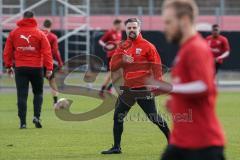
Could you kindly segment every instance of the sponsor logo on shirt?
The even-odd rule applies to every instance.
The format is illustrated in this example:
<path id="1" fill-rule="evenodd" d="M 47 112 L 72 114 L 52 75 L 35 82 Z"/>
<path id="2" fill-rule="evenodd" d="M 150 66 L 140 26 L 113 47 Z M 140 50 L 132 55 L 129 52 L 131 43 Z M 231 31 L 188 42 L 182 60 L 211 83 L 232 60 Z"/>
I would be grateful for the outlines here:
<path id="1" fill-rule="evenodd" d="M 221 44 L 221 41 L 217 40 L 216 42 L 218 45 Z"/>
<path id="2" fill-rule="evenodd" d="M 30 35 L 26 37 L 25 35 L 20 35 L 20 38 L 26 40 L 29 45 L 30 43 L 29 38 L 30 40 L 31 35 Z"/>
<path id="3" fill-rule="evenodd" d="M 20 35 L 20 38 L 25 40 L 29 45 L 30 46 L 27 46 L 17 47 L 17 50 L 20 51 L 35 51 L 36 50 L 34 46 L 33 48 L 30 44 L 30 39 L 31 35 L 26 36 L 24 35 Z"/>
<path id="4" fill-rule="evenodd" d="M 216 48 L 212 48 L 212 52 L 216 53 L 220 52 L 220 49 Z"/>
<path id="5" fill-rule="evenodd" d="M 142 50 L 141 48 L 136 48 L 136 55 L 140 55 Z"/>
<path id="6" fill-rule="evenodd" d="M 17 47 L 17 50 L 20 51 L 35 51 L 35 47 L 29 46 L 25 47 Z"/>

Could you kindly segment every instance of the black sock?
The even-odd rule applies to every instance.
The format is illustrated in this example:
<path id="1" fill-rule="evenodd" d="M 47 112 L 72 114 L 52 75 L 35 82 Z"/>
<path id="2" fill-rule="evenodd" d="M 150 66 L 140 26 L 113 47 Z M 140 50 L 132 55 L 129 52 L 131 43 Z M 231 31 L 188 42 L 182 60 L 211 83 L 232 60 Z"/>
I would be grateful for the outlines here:
<path id="1" fill-rule="evenodd" d="M 161 127 L 161 129 L 159 126 L 160 129 L 164 134 L 168 142 L 169 142 L 169 138 L 170 132 L 169 128 L 166 126 L 165 127 Z"/>
<path id="2" fill-rule="evenodd" d="M 123 131 L 124 117 L 126 117 L 128 112 L 129 111 L 131 107 L 130 107 L 123 102 L 119 99 L 118 99 L 116 103 L 114 114 L 114 123 L 113 130 L 114 142 L 114 146 L 115 148 L 119 148 L 121 145 L 121 138 Z"/>
<path id="3" fill-rule="evenodd" d="M 21 125 L 26 124 L 26 118 L 22 118 L 21 117 L 20 122 Z"/>
<path id="4" fill-rule="evenodd" d="M 41 94 L 35 94 L 34 97 L 33 101 L 34 105 L 34 117 L 38 118 L 38 120 L 41 114 L 41 110 L 43 101 L 43 95 Z"/>
<path id="5" fill-rule="evenodd" d="M 123 123 L 119 123 L 115 121 L 114 122 L 114 126 L 113 130 L 114 138 L 114 146 L 112 147 L 117 148 L 121 147 L 120 146 L 122 133 L 123 131 Z"/>
<path id="6" fill-rule="evenodd" d="M 108 85 L 107 90 L 111 90 L 111 89 L 113 85 L 112 83 Z"/>
<path id="7" fill-rule="evenodd" d="M 54 105 L 56 102 L 57 104 L 58 98 L 57 96 L 53 96 Z"/>

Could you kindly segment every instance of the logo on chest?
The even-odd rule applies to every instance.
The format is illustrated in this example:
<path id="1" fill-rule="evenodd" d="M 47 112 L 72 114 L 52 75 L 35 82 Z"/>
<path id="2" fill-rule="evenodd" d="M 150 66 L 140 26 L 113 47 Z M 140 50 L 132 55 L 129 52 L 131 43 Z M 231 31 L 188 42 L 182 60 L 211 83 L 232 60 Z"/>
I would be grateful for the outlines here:
<path id="1" fill-rule="evenodd" d="M 142 49 L 140 48 L 136 48 L 135 54 L 138 55 L 140 55 L 142 51 Z"/>
<path id="2" fill-rule="evenodd" d="M 114 33 L 112 36 L 112 39 L 116 40 L 117 38 L 117 37 Z"/>
<path id="3" fill-rule="evenodd" d="M 216 44 L 219 45 L 221 44 L 221 41 L 217 40 L 219 41 L 216 41 Z"/>

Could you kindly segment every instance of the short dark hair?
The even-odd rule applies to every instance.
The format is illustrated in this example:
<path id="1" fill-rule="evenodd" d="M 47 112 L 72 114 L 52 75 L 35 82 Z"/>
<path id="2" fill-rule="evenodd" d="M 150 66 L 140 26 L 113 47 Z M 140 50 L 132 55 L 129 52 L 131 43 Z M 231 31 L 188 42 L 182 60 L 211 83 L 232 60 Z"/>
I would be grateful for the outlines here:
<path id="1" fill-rule="evenodd" d="M 47 28 L 51 28 L 52 24 L 51 20 L 50 19 L 46 19 L 43 24 L 44 27 Z"/>
<path id="2" fill-rule="evenodd" d="M 133 22 L 137 22 L 140 27 L 141 21 L 137 18 L 130 18 L 128 19 L 123 23 L 126 25 L 129 23 Z"/>
<path id="3" fill-rule="evenodd" d="M 195 1 L 193 0 L 165 0 L 163 5 L 163 9 L 169 8 L 173 8 L 176 12 L 177 17 L 180 18 L 185 15 L 189 17 L 192 22 L 194 22 L 197 16 L 198 16 L 198 11 L 199 13 L 198 7 Z"/>
<path id="4" fill-rule="evenodd" d="M 218 28 L 220 26 L 218 24 L 214 24 L 213 23 L 212 28 Z"/>
<path id="5" fill-rule="evenodd" d="M 117 25 L 122 23 L 122 20 L 118 19 L 115 19 L 113 22 L 114 25 Z"/>
<path id="6" fill-rule="evenodd" d="M 23 17 L 26 18 L 33 18 L 34 17 L 34 13 L 31 11 L 26 11 L 25 13 L 24 11 Z"/>

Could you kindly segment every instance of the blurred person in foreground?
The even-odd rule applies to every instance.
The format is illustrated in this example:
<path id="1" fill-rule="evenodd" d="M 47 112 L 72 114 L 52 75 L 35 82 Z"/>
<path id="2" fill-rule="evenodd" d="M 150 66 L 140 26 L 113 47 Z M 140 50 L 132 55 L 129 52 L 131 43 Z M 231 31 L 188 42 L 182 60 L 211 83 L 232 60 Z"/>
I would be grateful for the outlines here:
<path id="1" fill-rule="evenodd" d="M 174 61 L 171 72 L 172 84 L 172 90 L 166 104 L 167 109 L 169 110 L 173 117 L 176 115 L 183 115 L 179 118 L 173 119 L 173 128 L 170 135 L 170 142 L 163 154 L 161 160 L 224 160 L 224 148 L 225 142 L 224 133 L 216 114 L 216 97 L 217 93 L 216 89 L 214 72 L 214 64 L 213 57 L 208 55 L 212 53 L 206 41 L 195 29 L 195 23 L 198 13 L 198 8 L 194 0 L 165 0 L 162 13 L 164 24 L 164 30 L 167 41 L 178 44 L 180 48 Z M 158 86 L 160 90 L 164 91 L 160 84 Z"/>

